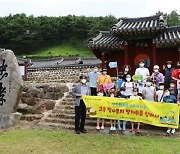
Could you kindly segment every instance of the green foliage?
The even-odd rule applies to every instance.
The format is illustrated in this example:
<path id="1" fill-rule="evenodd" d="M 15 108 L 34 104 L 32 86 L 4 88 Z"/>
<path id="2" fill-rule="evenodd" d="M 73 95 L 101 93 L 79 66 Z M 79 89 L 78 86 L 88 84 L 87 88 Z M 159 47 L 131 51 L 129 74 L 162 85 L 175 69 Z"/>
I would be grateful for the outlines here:
<path id="1" fill-rule="evenodd" d="M 171 13 L 167 15 L 168 24 L 169 26 L 173 26 L 180 25 L 180 14 L 177 14 L 179 13 L 175 10 L 171 12 Z"/>
<path id="2" fill-rule="evenodd" d="M 22 54 L 24 55 L 19 55 L 18 57 L 26 56 L 28 58 L 40 58 L 57 57 L 62 57 L 60 56 L 65 57 L 93 57 L 93 55 L 91 51 L 89 50 L 91 49 L 86 49 L 79 47 L 75 44 L 76 45 L 65 44 L 63 45 L 55 46 L 44 48 L 40 49 L 42 50 L 35 51 L 31 54 L 26 54 L 28 55 Z"/>
<path id="3" fill-rule="evenodd" d="M 94 133 L 77 135 L 72 132 L 66 131 L 56 131 L 34 130 L 18 130 L 14 131 L 5 132 L 0 134 L 0 153 L 5 154 L 22 154 L 26 153 L 41 154 L 47 153 L 48 154 L 61 154 L 67 153 L 65 154 L 88 153 L 98 153 L 102 154 L 111 153 L 119 153 L 134 154 L 141 153 L 143 154 L 148 153 L 152 153 L 165 154 L 174 153 L 179 154 L 179 146 L 180 142 L 179 138 L 158 137 L 124 136 L 97 134 Z"/>
<path id="4" fill-rule="evenodd" d="M 50 46 L 55 46 L 65 44 L 69 44 L 76 45 L 80 43 L 82 48 L 85 50 L 89 50 L 87 48 L 88 40 L 98 35 L 98 31 L 102 30 L 103 31 L 111 29 L 112 25 L 118 22 L 117 18 L 111 15 L 104 17 L 94 17 L 76 16 L 72 15 L 56 17 L 51 17 L 43 16 L 35 17 L 32 15 L 27 17 L 26 14 L 21 14 L 11 15 L 4 17 L 0 17 L 0 48 L 8 48 L 13 50 L 16 55 L 27 54 L 33 54 L 37 51 Z M 168 25 L 172 26 L 176 25 L 180 25 L 180 16 L 177 11 L 172 11 L 170 14 L 166 15 L 168 19 Z M 164 14 L 159 11 L 158 13 Z"/>

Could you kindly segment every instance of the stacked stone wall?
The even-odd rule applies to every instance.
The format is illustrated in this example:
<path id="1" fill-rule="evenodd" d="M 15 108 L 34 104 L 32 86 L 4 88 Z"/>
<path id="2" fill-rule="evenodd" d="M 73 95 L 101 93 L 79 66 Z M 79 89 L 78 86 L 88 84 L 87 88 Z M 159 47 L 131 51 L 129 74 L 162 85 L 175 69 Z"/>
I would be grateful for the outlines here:
<path id="1" fill-rule="evenodd" d="M 32 69 L 28 69 L 27 80 L 27 81 L 32 82 L 43 83 L 54 82 L 65 83 L 69 82 L 71 83 L 78 82 L 79 80 L 79 76 L 83 74 L 87 75 L 87 73 L 95 66 L 83 66 L 81 67 L 73 67 L 55 68 L 44 68 Z"/>

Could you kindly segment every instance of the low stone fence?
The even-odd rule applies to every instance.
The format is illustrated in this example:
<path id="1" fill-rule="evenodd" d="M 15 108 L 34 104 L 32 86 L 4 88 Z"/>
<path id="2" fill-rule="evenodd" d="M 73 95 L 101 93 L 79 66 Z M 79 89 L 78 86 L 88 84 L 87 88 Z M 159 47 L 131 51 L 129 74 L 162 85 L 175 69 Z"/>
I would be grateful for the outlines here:
<path id="1" fill-rule="evenodd" d="M 77 66 L 72 67 L 68 67 L 52 68 L 40 68 L 34 69 L 36 68 L 30 69 L 29 67 L 27 77 L 27 81 L 31 82 L 40 83 L 57 82 L 62 83 L 73 82 L 77 82 L 79 80 L 79 76 L 83 74 L 87 75 L 87 74 L 94 66 Z M 97 66 L 100 67 L 100 66 L 101 65 Z"/>

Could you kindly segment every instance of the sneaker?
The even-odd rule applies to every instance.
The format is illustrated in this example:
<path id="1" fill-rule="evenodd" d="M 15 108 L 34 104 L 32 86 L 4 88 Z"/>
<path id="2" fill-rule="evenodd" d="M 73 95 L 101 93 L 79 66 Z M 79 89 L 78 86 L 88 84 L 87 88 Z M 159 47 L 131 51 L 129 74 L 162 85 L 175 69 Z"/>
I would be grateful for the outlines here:
<path id="1" fill-rule="evenodd" d="M 140 133 L 140 129 L 137 129 L 136 132 L 139 133 Z"/>
<path id="2" fill-rule="evenodd" d="M 135 130 L 131 128 L 130 131 L 131 132 L 133 132 Z"/>
<path id="3" fill-rule="evenodd" d="M 104 130 L 104 126 L 100 126 L 102 127 L 99 129 Z"/>
<path id="4" fill-rule="evenodd" d="M 121 131 L 123 129 L 120 127 L 118 127 L 118 130 Z"/>
<path id="5" fill-rule="evenodd" d="M 116 127 L 113 127 L 113 131 L 117 130 L 116 129 Z"/>
<path id="6" fill-rule="evenodd" d="M 170 134 L 171 129 L 170 128 L 167 130 L 167 134 Z"/>
<path id="7" fill-rule="evenodd" d="M 77 130 L 77 131 L 74 132 L 79 135 L 80 133 L 81 132 Z"/>
<path id="8" fill-rule="evenodd" d="M 82 133 L 87 133 L 87 130 L 85 129 L 80 131 Z"/>
<path id="9" fill-rule="evenodd" d="M 112 127 L 111 125 L 110 130 L 113 130 L 113 126 Z"/>
<path id="10" fill-rule="evenodd" d="M 171 132 L 171 134 L 175 134 L 175 129 L 172 129 Z"/>
<path id="11" fill-rule="evenodd" d="M 100 130 L 100 127 L 98 126 L 96 126 L 96 130 Z"/>

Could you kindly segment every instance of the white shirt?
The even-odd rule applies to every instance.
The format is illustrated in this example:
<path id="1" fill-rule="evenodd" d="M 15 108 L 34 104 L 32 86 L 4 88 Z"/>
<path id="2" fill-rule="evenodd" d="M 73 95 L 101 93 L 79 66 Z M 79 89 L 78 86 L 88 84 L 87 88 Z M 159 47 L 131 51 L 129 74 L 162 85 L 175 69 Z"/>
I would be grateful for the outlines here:
<path id="1" fill-rule="evenodd" d="M 144 87 L 143 91 L 145 91 L 145 99 L 144 97 L 145 100 L 154 101 L 154 97 L 155 87 L 151 86 L 149 87 Z"/>
<path id="2" fill-rule="evenodd" d="M 130 96 L 130 99 L 142 99 L 142 97 L 137 95 L 138 96 Z"/>
<path id="3" fill-rule="evenodd" d="M 146 77 L 150 75 L 149 71 L 150 70 L 144 67 L 142 68 L 137 68 L 135 72 L 135 75 L 142 75 L 143 76 L 143 80 L 147 78 Z"/>
<path id="4" fill-rule="evenodd" d="M 162 91 L 164 90 L 158 90 L 156 93 L 158 101 L 159 102 L 163 102 L 163 97 L 162 97 L 164 92 Z M 160 99 L 161 99 L 161 100 L 160 101 Z"/>
<path id="5" fill-rule="evenodd" d="M 131 82 L 123 82 L 122 85 L 123 88 L 124 86 L 125 90 L 125 94 L 126 96 L 130 96 L 133 95 L 133 83 Z"/>

